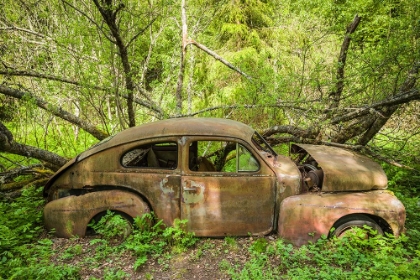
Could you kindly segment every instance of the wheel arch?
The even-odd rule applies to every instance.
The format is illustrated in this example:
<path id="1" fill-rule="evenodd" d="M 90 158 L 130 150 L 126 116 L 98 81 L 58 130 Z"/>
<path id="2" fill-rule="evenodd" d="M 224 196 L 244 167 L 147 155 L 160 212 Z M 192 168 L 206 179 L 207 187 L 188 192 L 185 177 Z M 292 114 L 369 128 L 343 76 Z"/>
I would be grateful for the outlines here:
<path id="1" fill-rule="evenodd" d="M 334 229 L 338 228 L 341 225 L 349 221 L 356 220 L 366 219 L 368 221 L 375 223 L 382 229 L 383 233 L 386 233 L 393 234 L 392 228 L 391 227 L 387 222 L 386 220 L 381 217 L 369 213 L 365 213 L 361 212 L 359 213 L 353 213 L 343 216 L 336 220 L 331 228 L 329 233 L 329 237 L 332 237 Z"/>
<path id="2" fill-rule="evenodd" d="M 291 196 L 283 200 L 280 206 L 278 225 L 278 232 L 279 236 L 289 241 L 295 245 L 300 246 L 310 241 L 315 241 L 323 235 L 328 236 L 332 227 L 342 218 L 351 215 L 361 214 L 366 215 L 381 227 L 385 233 L 386 232 L 399 236 L 403 231 L 405 219 L 405 209 L 401 202 L 389 191 L 377 190 L 379 191 L 347 193 L 308 193 L 300 195 Z"/>
<path id="3" fill-rule="evenodd" d="M 101 186 L 96 186 L 91 189 L 91 192 L 95 192 L 108 191 L 115 190 L 129 193 L 134 195 L 140 198 L 145 203 L 146 203 L 150 210 L 151 213 L 155 207 L 154 204 L 150 198 L 141 192 L 135 189 L 130 187 L 121 186 L 117 186 L 109 185 L 111 186 L 105 185 L 99 185 Z"/>
<path id="4" fill-rule="evenodd" d="M 123 213 L 133 218 L 152 211 L 149 204 L 140 196 L 135 193 L 123 190 L 111 189 L 113 190 L 99 190 L 79 195 L 72 195 L 51 201 L 44 207 L 44 220 L 47 230 L 55 229 L 55 235 L 59 237 L 85 236 L 89 222 L 96 216 L 108 210 Z"/>

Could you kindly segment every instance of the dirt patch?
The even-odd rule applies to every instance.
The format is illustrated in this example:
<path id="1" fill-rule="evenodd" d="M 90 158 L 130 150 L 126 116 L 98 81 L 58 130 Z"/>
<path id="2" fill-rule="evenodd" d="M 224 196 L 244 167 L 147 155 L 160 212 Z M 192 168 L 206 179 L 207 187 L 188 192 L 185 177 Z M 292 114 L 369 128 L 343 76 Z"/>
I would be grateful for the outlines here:
<path id="1" fill-rule="evenodd" d="M 53 238 L 53 248 L 56 254 L 52 261 L 58 265 L 63 264 L 79 267 L 81 279 L 95 278 L 102 279 L 106 276 L 112 275 L 119 279 L 231 279 L 225 269 L 221 268 L 221 263 L 228 264 L 241 268 L 250 258 L 249 246 L 255 241 L 254 237 L 215 239 L 200 239 L 193 248 L 179 252 L 175 248 L 159 255 L 149 256 L 147 262 L 135 270 L 135 263 L 137 259 L 131 251 L 117 249 L 121 243 L 120 241 L 110 241 L 109 243 L 94 236 L 83 238 L 73 239 Z M 264 237 L 268 242 L 275 242 L 276 235 Z"/>

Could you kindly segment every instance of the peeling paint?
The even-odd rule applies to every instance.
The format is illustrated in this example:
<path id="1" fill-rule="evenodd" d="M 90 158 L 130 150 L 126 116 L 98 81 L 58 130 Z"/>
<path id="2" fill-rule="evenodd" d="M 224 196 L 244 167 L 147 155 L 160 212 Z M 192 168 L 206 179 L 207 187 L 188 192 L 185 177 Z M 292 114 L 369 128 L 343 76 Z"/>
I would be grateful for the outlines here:
<path id="1" fill-rule="evenodd" d="M 164 178 L 159 184 L 160 188 L 164 194 L 174 193 L 174 189 L 173 191 L 172 186 L 167 187 L 168 181 L 168 177 Z"/>
<path id="2" fill-rule="evenodd" d="M 210 118 L 178 118 L 143 125 L 126 130 L 86 151 L 63 166 L 45 185 L 44 194 L 49 201 L 44 209 L 45 224 L 48 229 L 56 228 L 56 235 L 62 237 L 83 236 L 90 218 L 110 208 L 134 217 L 153 210 L 158 219 L 162 219 L 165 225 L 171 226 L 176 218 L 189 219 L 188 228 L 199 236 L 249 235 L 267 234 L 277 229 L 280 236 L 298 245 L 328 233 L 335 222 L 344 216 L 363 213 L 387 224 L 397 236 L 404 230 L 405 210 L 403 204 L 391 193 L 372 189 L 386 189 L 387 179 L 380 165 L 365 157 L 352 152 L 332 147 L 300 144 L 292 145 L 293 158 L 275 154 L 271 149 L 264 149 L 254 136 L 259 135 L 249 126 L 231 120 Z M 199 156 L 197 142 L 210 139 L 221 140 L 242 145 L 250 151 L 259 165 L 259 170 L 242 170 L 238 172 L 193 169 Z M 124 157 L 136 150 L 153 150 L 146 158 L 133 153 L 133 157 Z"/>
<path id="3" fill-rule="evenodd" d="M 201 202 L 204 198 L 204 192 L 205 188 L 204 184 L 193 181 L 187 180 L 182 183 L 183 195 L 183 202 L 187 204 L 191 204 Z"/>

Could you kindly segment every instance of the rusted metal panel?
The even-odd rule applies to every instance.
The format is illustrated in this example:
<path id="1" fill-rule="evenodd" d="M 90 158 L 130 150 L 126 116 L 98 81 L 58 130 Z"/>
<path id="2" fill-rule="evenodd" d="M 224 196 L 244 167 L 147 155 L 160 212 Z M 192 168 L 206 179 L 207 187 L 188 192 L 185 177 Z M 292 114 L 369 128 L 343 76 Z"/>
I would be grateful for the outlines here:
<path id="1" fill-rule="evenodd" d="M 284 200 L 281 205 L 280 212 L 280 217 L 278 221 L 278 232 L 279 236 L 299 246 L 308 242 L 317 240 L 323 235 L 328 235 L 335 222 L 342 217 L 351 214 L 367 214 L 380 217 L 386 221 L 391 228 L 394 235 L 398 236 L 403 232 L 403 228 L 405 221 L 405 209 L 403 205 L 391 192 L 384 190 L 377 191 L 350 193 L 309 193 L 301 195 L 292 196 Z"/>
<path id="2" fill-rule="evenodd" d="M 289 158 L 270 153 L 269 149 L 262 150 L 251 141 L 254 130 L 243 124 L 231 120 L 202 118 L 182 118 L 147 124 L 124 131 L 83 153 L 60 169 L 47 184 L 43 192 L 50 200 L 44 211 L 47 228 L 57 228 L 57 235 L 68 237 L 74 235 L 83 236 L 87 224 L 94 215 L 108 209 L 122 211 L 133 217 L 153 209 L 158 219 L 163 220 L 166 225 L 171 226 L 176 218 L 189 219 L 188 228 L 199 236 L 252 235 L 267 234 L 278 227 L 279 235 L 298 245 L 310 240 L 308 233 L 313 233 L 313 239 L 328 233 L 334 222 L 343 216 L 354 213 L 362 213 L 385 219 L 397 236 L 402 230 L 405 218 L 404 208 L 395 196 L 386 191 L 356 192 L 351 193 L 342 191 L 368 190 L 386 188 L 386 177 L 380 166 L 369 159 L 355 153 L 332 147 L 307 145 L 294 146 L 295 151 L 307 151 L 317 163 L 316 172 L 322 170 L 324 174 L 322 192 L 302 194 L 308 190 L 305 184 L 310 178 L 308 173 Z M 257 169 L 239 169 L 239 155 L 236 162 L 236 171 L 225 172 L 217 171 L 222 169 L 195 169 L 198 145 L 193 143 L 211 139 L 236 144 L 227 147 L 236 147 L 238 151 L 247 152 L 251 159 L 258 161 Z M 132 161 L 131 157 L 126 160 L 125 156 L 134 150 L 145 151 L 150 143 L 163 143 L 171 143 L 160 150 L 161 155 L 176 164 L 163 168 L 147 164 L 138 166 L 123 164 Z M 109 191 L 114 188 L 119 190 Z"/>
<path id="3" fill-rule="evenodd" d="M 108 149 L 113 148 L 113 153 L 117 154 L 119 148 L 128 148 L 125 146 L 142 139 L 157 139 L 161 137 L 173 136 L 196 135 L 207 135 L 233 137 L 250 141 L 254 131 L 251 127 L 239 122 L 227 119 L 209 118 L 177 118 L 148 123 L 119 132 L 119 133 L 104 140 L 77 156 L 60 169 L 47 183 L 44 188 L 44 196 L 46 197 L 50 188 L 58 177 L 71 166 L 78 162 L 83 161 L 93 155 L 99 153 Z M 96 164 L 106 163 L 106 161 L 101 161 L 97 158 L 94 160 Z M 98 165 L 97 170 L 100 170 Z"/>
<path id="4" fill-rule="evenodd" d="M 372 160 L 355 152 L 335 147 L 327 146 L 303 144 L 294 144 L 291 151 L 297 153 L 303 149 L 309 153 L 316 161 L 322 169 L 324 174 L 322 190 L 326 192 L 333 191 L 362 191 L 376 189 L 386 189 L 387 185 L 387 177 L 380 165 Z"/>
<path id="5" fill-rule="evenodd" d="M 79 155 L 79 159 L 81 160 L 90 156 L 100 151 L 113 147 L 142 139 L 155 138 L 168 136 L 199 135 L 224 136 L 250 140 L 254 131 L 251 127 L 239 122 L 227 119 L 205 118 L 174 118 L 176 119 L 171 119 L 148 123 L 142 125 L 127 129 L 117 134 L 108 140 L 106 140 L 101 144 L 95 146 Z"/>
<path id="6" fill-rule="evenodd" d="M 210 236 L 214 237 L 227 236 L 245 236 L 249 234 L 258 235 L 269 234 L 273 229 L 275 216 L 276 196 L 276 178 L 273 171 L 255 151 L 244 141 L 237 140 L 248 149 L 253 152 L 259 163 L 259 170 L 248 172 L 227 172 L 211 170 L 192 171 L 189 167 L 189 152 L 184 150 L 182 161 L 181 204 L 181 219 L 188 219 L 187 229 L 193 232 L 198 236 Z M 197 141 L 234 141 L 230 137 L 191 136 L 184 138 L 184 147 L 189 147 Z"/>
<path id="7" fill-rule="evenodd" d="M 292 195 L 296 195 L 302 192 L 301 187 L 301 175 L 296 165 L 290 158 L 280 155 L 274 157 L 266 157 L 265 159 L 269 165 L 274 171 L 277 178 L 277 190 L 279 198 L 278 203 L 280 203 L 283 199 Z"/>
<path id="8" fill-rule="evenodd" d="M 126 192 L 114 190 L 110 191 L 105 191 L 89 193 L 84 195 L 76 196 L 70 196 L 55 200 L 47 204 L 44 209 L 44 219 L 47 230 L 55 229 L 55 236 L 68 238 L 73 236 L 77 236 L 81 237 L 85 236 L 87 226 L 90 220 L 97 214 L 108 210 L 112 210 L 124 213 L 132 217 L 140 216 L 146 213 L 150 212 L 148 205 L 136 195 Z"/>
<path id="9" fill-rule="evenodd" d="M 245 176 L 231 177 L 221 177 L 220 174 L 216 175 L 205 176 L 197 174 L 193 175 L 183 176 L 182 183 L 181 219 L 188 219 L 188 230 L 194 232 L 198 236 L 211 236 L 215 237 L 226 236 L 245 236 L 249 234 L 256 235 L 262 235 L 270 233 L 273 230 L 274 218 L 275 194 L 274 177 L 270 176 L 260 177 Z"/>
<path id="10" fill-rule="evenodd" d="M 120 163 L 120 158 L 123 153 L 139 145 L 139 143 L 133 143 L 123 146 L 119 146 L 112 149 L 105 150 L 97 154 L 67 168 L 62 175 L 55 180 L 53 189 L 50 190 L 51 195 L 51 199 L 60 197 L 56 194 L 60 189 L 71 190 L 80 190 L 84 192 L 97 191 L 102 189 L 117 188 L 131 190 L 145 198 L 150 204 L 156 215 L 168 226 L 173 224 L 173 220 L 180 217 L 179 201 L 180 175 L 181 171 L 178 169 L 173 170 L 150 168 L 124 168 Z M 90 199 L 95 199 L 93 195 Z"/>
<path id="11" fill-rule="evenodd" d="M 49 180 L 44 187 L 43 192 L 43 196 L 46 197 L 49 195 L 49 190 L 52 185 L 53 182 L 58 178 L 69 168 L 76 162 L 76 158 L 73 158 L 60 168 Z"/>

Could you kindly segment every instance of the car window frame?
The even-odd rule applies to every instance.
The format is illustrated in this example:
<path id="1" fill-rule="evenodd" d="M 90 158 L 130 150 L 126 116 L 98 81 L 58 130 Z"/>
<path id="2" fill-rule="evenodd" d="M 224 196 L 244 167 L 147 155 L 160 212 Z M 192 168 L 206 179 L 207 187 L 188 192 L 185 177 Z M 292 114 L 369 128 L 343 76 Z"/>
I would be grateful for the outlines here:
<path id="1" fill-rule="evenodd" d="M 144 171 L 147 172 L 170 173 L 174 172 L 179 173 L 182 165 L 182 145 L 179 140 L 179 137 L 175 137 L 160 137 L 144 139 L 139 139 L 138 141 L 134 141 L 129 143 L 121 144 L 125 147 L 118 153 L 118 161 L 121 169 L 126 172 L 140 172 Z M 123 157 L 128 153 L 133 150 L 142 146 L 149 145 L 158 144 L 161 143 L 174 143 L 177 147 L 177 163 L 175 168 L 152 167 L 146 166 L 148 167 L 136 166 L 125 166 L 122 161 Z"/>
<path id="2" fill-rule="evenodd" d="M 189 174 L 215 175 L 220 176 L 220 175 L 229 176 L 244 176 L 257 175 L 261 173 L 263 168 L 266 164 L 265 162 L 255 150 L 255 148 L 243 139 L 232 137 L 215 136 L 201 135 L 195 135 L 191 136 L 185 136 L 183 142 L 185 156 L 182 163 L 183 165 L 182 169 Z M 190 145 L 197 141 L 216 141 L 235 142 L 237 146 L 239 144 L 248 150 L 248 151 L 258 163 L 258 169 L 254 171 L 238 171 L 234 172 L 218 171 L 195 171 L 190 169 L 189 158 L 190 154 Z"/>

